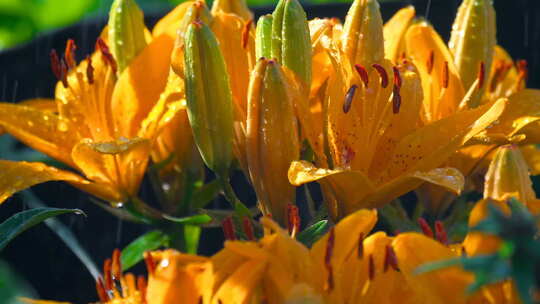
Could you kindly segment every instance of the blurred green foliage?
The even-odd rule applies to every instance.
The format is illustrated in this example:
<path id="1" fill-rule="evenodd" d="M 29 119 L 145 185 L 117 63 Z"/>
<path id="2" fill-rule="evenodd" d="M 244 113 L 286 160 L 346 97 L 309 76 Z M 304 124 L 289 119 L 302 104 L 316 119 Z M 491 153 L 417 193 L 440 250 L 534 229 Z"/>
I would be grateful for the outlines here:
<path id="1" fill-rule="evenodd" d="M 47 31 L 72 24 L 86 17 L 100 15 L 106 15 L 111 4 L 112 0 L 0 0 L 0 50 L 6 48 L 12 47 L 30 40 L 41 32 Z M 169 8 L 185 0 L 137 0 L 138 4 L 147 12 Z M 278 1 L 270 0 L 248 0 L 248 5 L 253 6 L 270 5 Z M 353 0 L 310 0 L 309 3 L 346 2 L 350 2 Z"/>

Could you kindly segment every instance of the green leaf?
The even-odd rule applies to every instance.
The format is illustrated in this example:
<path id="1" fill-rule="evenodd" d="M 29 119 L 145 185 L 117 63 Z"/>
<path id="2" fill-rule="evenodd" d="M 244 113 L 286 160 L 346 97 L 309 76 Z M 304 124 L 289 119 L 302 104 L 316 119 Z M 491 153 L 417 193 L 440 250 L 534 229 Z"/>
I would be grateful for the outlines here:
<path id="1" fill-rule="evenodd" d="M 18 298 L 22 296 L 26 297 L 33 298 L 37 297 L 37 295 L 30 285 L 5 262 L 0 259 L 0 295 L 1 303 L 8 304 L 19 304 L 21 303 Z"/>
<path id="2" fill-rule="evenodd" d="M 193 209 L 198 209 L 203 208 L 217 196 L 218 196 L 221 190 L 221 185 L 218 180 L 214 180 L 209 183 L 204 185 L 193 194 L 192 198 L 190 203 Z"/>
<path id="3" fill-rule="evenodd" d="M 0 225 L 0 251 L 12 240 L 19 234 L 51 217 L 67 213 L 84 214 L 80 209 L 70 209 L 48 208 L 36 208 L 20 212 L 12 216 L 1 224 Z"/>
<path id="4" fill-rule="evenodd" d="M 298 234 L 297 239 L 299 241 L 308 247 L 309 247 L 328 231 L 329 227 L 329 221 L 327 220 L 322 220 L 307 228 L 303 231 Z"/>
<path id="5" fill-rule="evenodd" d="M 184 225 L 183 228 L 183 234 L 184 248 L 187 254 L 188 253 L 193 254 L 197 254 L 198 245 L 200 237 L 201 231 L 201 227 L 196 225 Z"/>
<path id="6" fill-rule="evenodd" d="M 209 215 L 205 214 L 202 214 L 185 217 L 179 218 L 164 214 L 163 217 L 164 218 L 170 221 L 177 223 L 188 225 L 198 225 L 205 224 L 211 221 L 212 221 L 212 219 Z"/>
<path id="7" fill-rule="evenodd" d="M 169 241 L 169 237 L 160 230 L 155 230 L 147 233 L 141 236 L 133 241 L 126 247 L 122 250 L 121 259 L 123 271 L 127 270 L 136 264 L 143 259 L 143 252 L 150 250 L 154 250 L 162 246 L 166 245 Z"/>

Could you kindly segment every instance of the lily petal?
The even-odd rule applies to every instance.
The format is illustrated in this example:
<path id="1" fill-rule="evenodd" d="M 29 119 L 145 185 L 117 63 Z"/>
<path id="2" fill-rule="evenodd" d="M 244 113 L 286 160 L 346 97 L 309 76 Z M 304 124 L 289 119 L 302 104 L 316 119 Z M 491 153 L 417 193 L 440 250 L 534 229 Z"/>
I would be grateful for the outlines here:
<path id="1" fill-rule="evenodd" d="M 383 27 L 384 45 L 386 58 L 395 63 L 397 63 L 400 56 L 405 50 L 404 36 L 413 20 L 416 14 L 414 6 L 409 6 L 399 10 Z"/>
<path id="2" fill-rule="evenodd" d="M 42 163 L 32 162 L 17 162 L 4 160 L 0 160 L 0 204 L 15 193 L 21 191 L 34 185 L 50 181 L 64 181 L 82 183 L 89 183 L 85 179 L 73 173 L 48 166 Z"/>
<path id="3" fill-rule="evenodd" d="M 183 16 L 186 14 L 187 10 L 193 3 L 193 1 L 187 1 L 180 4 L 157 22 L 152 31 L 152 36 L 157 37 L 161 36 L 163 34 L 167 35 L 170 39 L 175 40 L 177 35 L 177 32 L 182 23 Z"/>
<path id="4" fill-rule="evenodd" d="M 497 124 L 487 130 L 487 135 L 492 134 L 504 134 L 510 136 L 517 134 L 518 132 L 523 133 L 528 137 L 530 132 L 530 138 L 540 138 L 540 133 L 537 121 L 540 120 L 540 90 L 534 89 L 526 89 L 510 96 L 507 107 L 499 119 Z M 524 127 L 532 123 L 532 127 L 527 129 L 526 132 L 520 132 Z M 531 139 L 526 139 L 529 143 Z"/>
<path id="5" fill-rule="evenodd" d="M 50 112 L 42 111 L 32 107 L 7 103 L 0 103 L 0 127 L 27 145 L 56 159 L 69 165 L 73 165 L 70 155 L 72 147 L 77 143 L 78 139 L 68 128 L 66 123 L 60 120 L 57 115 Z"/>

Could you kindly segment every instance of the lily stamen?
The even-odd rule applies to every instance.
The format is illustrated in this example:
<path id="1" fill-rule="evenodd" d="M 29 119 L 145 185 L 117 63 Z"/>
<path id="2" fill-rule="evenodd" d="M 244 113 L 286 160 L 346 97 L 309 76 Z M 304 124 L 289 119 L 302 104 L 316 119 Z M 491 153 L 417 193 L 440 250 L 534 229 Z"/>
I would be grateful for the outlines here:
<path id="1" fill-rule="evenodd" d="M 120 280 L 122 275 L 121 253 L 118 248 L 113 251 L 112 260 L 112 272 L 113 280 Z"/>
<path id="2" fill-rule="evenodd" d="M 96 289 L 100 302 L 105 303 L 109 301 L 110 299 L 105 289 L 102 279 L 99 276 L 96 281 Z"/>
<path id="3" fill-rule="evenodd" d="M 52 49 L 50 53 L 51 68 L 57 80 L 61 81 L 65 89 L 66 88 L 68 87 L 67 76 L 67 67 L 65 61 L 62 59 L 60 59 L 55 49 Z"/>
<path id="4" fill-rule="evenodd" d="M 393 89 L 392 104 L 393 114 L 398 114 L 400 109 L 401 103 L 400 87 L 396 85 L 394 85 Z"/>
<path id="5" fill-rule="evenodd" d="M 372 254 L 369 255 L 368 266 L 368 277 L 370 281 L 373 281 L 375 277 L 375 266 L 374 259 Z"/>
<path id="6" fill-rule="evenodd" d="M 398 87 L 399 88 L 401 88 L 402 84 L 402 79 L 398 67 L 394 66 L 393 67 L 394 81 L 394 85 Z"/>
<path id="7" fill-rule="evenodd" d="M 137 288 L 141 294 L 141 297 L 143 301 L 143 304 L 147 304 L 146 297 L 147 283 L 145 278 L 143 278 L 145 277 L 141 275 L 137 277 L 137 281 L 136 284 Z"/>
<path id="8" fill-rule="evenodd" d="M 479 91 L 482 87 L 483 88 L 485 80 L 485 64 L 484 62 L 480 62 L 479 70 L 478 75 L 478 89 Z"/>
<path id="9" fill-rule="evenodd" d="M 300 220 L 299 211 L 298 207 L 292 204 L 288 204 L 287 208 L 288 222 L 288 230 L 290 235 L 294 238 L 296 234 L 300 231 Z"/>
<path id="10" fill-rule="evenodd" d="M 348 90 L 345 96 L 345 101 L 343 105 L 343 112 L 346 114 L 350 111 L 354 97 L 357 87 L 357 85 L 352 85 Z"/>
<path id="11" fill-rule="evenodd" d="M 384 273 L 385 271 L 386 273 L 390 266 L 394 271 L 399 271 L 396 254 L 395 253 L 393 249 L 390 245 L 386 245 L 385 251 L 384 266 Z"/>
<path id="12" fill-rule="evenodd" d="M 363 66 L 359 64 L 355 64 L 355 69 L 359 75 L 365 86 L 367 89 L 369 82 L 369 76 L 367 70 Z"/>
<path id="13" fill-rule="evenodd" d="M 444 63 L 442 75 L 442 87 L 445 89 L 447 89 L 449 85 L 449 65 L 448 61 L 445 61 Z"/>
<path id="14" fill-rule="evenodd" d="M 236 240 L 236 236 L 233 222 L 232 217 L 228 217 L 223 220 L 222 225 L 223 232 L 226 240 Z"/>
<path id="15" fill-rule="evenodd" d="M 360 233 L 358 240 L 357 255 L 358 258 L 361 259 L 363 258 L 364 252 L 364 248 L 363 244 L 364 238 L 365 238 L 364 233 Z"/>
<path id="16" fill-rule="evenodd" d="M 75 51 L 77 47 L 73 39 L 69 39 L 67 42 L 64 55 L 65 60 L 67 65 L 69 69 L 70 70 L 76 67 L 77 63 L 76 62 L 75 55 Z"/>
<path id="17" fill-rule="evenodd" d="M 448 241 L 446 229 L 441 221 L 437 220 L 435 223 L 435 227 L 436 239 L 440 242 L 445 245 L 448 245 Z"/>
<path id="18" fill-rule="evenodd" d="M 335 242 L 335 231 L 334 227 L 332 227 L 329 232 L 329 234 L 327 242 L 324 263 L 325 261 L 325 267 L 328 272 L 327 284 L 325 289 L 328 290 L 332 290 L 334 287 L 333 271 L 332 267 L 331 260 L 333 253 Z"/>
<path id="19" fill-rule="evenodd" d="M 144 259 L 147 270 L 147 271 L 149 274 L 153 274 L 156 268 L 156 264 L 151 254 L 152 253 L 146 252 L 144 254 Z"/>
<path id="20" fill-rule="evenodd" d="M 425 235 L 431 238 L 433 238 L 434 234 L 432 229 L 424 218 L 419 218 L 417 221 L 420 227 Z"/>
<path id="21" fill-rule="evenodd" d="M 244 232 L 246 235 L 247 239 L 251 241 L 255 241 L 253 226 L 249 217 L 244 217 L 243 220 L 243 228 Z"/>
<path id="22" fill-rule="evenodd" d="M 103 39 L 99 38 L 98 38 L 96 42 L 96 50 L 99 50 L 103 56 L 105 60 L 111 67 L 114 73 L 118 72 L 117 71 L 117 64 L 109 48 Z"/>
<path id="23" fill-rule="evenodd" d="M 242 47 L 245 51 L 246 50 L 248 45 L 249 39 L 249 35 L 250 31 L 253 21 L 253 19 L 248 19 L 250 20 L 246 21 L 243 27 L 242 32 Z"/>
<path id="24" fill-rule="evenodd" d="M 433 70 L 434 66 L 434 64 L 435 54 L 433 50 L 431 50 L 427 61 L 426 64 L 428 74 L 431 74 Z"/>
<path id="25" fill-rule="evenodd" d="M 91 56 L 87 56 L 86 61 L 87 59 L 87 65 L 86 74 L 89 84 L 93 84 L 94 82 L 94 68 L 92 64 L 92 61 Z"/>
<path id="26" fill-rule="evenodd" d="M 387 88 L 389 81 L 388 75 L 385 69 L 382 65 L 378 64 L 373 64 L 372 67 L 379 73 L 381 80 L 381 87 L 383 88 Z"/>
<path id="27" fill-rule="evenodd" d="M 520 81 L 522 81 L 520 80 L 526 81 L 528 77 L 528 62 L 525 60 L 518 60 L 516 64 L 519 72 L 518 77 Z"/>
<path id="28" fill-rule="evenodd" d="M 103 268 L 103 272 L 105 287 L 106 291 L 109 292 L 112 290 L 113 290 L 113 282 L 111 270 L 112 268 L 112 262 L 110 258 L 105 260 Z"/>

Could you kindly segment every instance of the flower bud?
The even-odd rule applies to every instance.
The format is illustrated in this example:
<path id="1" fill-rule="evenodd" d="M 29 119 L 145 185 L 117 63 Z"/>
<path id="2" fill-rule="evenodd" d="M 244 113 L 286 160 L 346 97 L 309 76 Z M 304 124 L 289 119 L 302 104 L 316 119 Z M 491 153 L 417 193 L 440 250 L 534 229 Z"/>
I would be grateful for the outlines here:
<path id="1" fill-rule="evenodd" d="M 218 175 L 226 178 L 232 159 L 233 114 L 231 89 L 225 63 L 216 38 L 207 25 L 196 22 L 188 26 L 185 41 L 185 80 L 188 114 L 189 119 L 193 132 L 194 138 L 205 164 Z"/>
<path id="2" fill-rule="evenodd" d="M 109 15 L 108 27 L 109 35 L 109 43 L 111 51 L 118 65 L 118 73 L 121 73 L 140 52 L 146 46 L 144 18 L 143 13 L 134 0 L 115 0 L 112 5 Z"/>
<path id="3" fill-rule="evenodd" d="M 217 12 L 221 11 L 225 13 L 234 14 L 240 16 L 242 19 L 247 20 L 253 19 L 253 13 L 249 9 L 247 5 L 245 0 L 214 0 L 211 11 L 214 16 Z"/>
<path id="4" fill-rule="evenodd" d="M 449 48 L 454 56 L 454 60 L 466 90 L 473 84 L 478 77 L 481 66 L 483 63 L 485 71 L 490 71 L 493 58 L 493 54 L 496 43 L 496 34 L 495 11 L 492 4 L 492 0 L 464 0 L 459 9 L 455 19 L 449 43 Z M 474 107 L 478 105 L 479 99 L 478 97 L 469 104 Z M 485 87 L 484 85 L 480 91 L 483 92 Z"/>
<path id="5" fill-rule="evenodd" d="M 311 40 L 309 30 L 306 14 L 299 2 L 296 0 L 280 0 L 273 14 L 272 25 L 272 33 L 271 52 L 272 58 L 276 58 L 279 63 L 296 73 L 303 81 L 309 87 L 311 83 L 312 70 L 311 66 L 312 58 Z"/>
<path id="6" fill-rule="evenodd" d="M 521 152 L 517 146 L 511 145 L 500 147 L 491 162 L 487 173 L 485 177 L 484 194 L 485 199 L 489 198 L 498 201 L 503 201 L 508 199 L 514 197 L 524 203 L 533 202 L 536 198 L 529 175 L 528 166 Z"/>
<path id="7" fill-rule="evenodd" d="M 383 21 L 380 12 L 379 3 L 375 0 L 355 0 L 347 14 L 344 26 L 342 40 L 342 46 L 343 50 L 351 61 L 355 64 L 360 64 L 364 66 L 369 66 L 374 63 L 380 62 L 384 57 Z"/>
<path id="8" fill-rule="evenodd" d="M 268 14 L 260 17 L 257 23 L 256 30 L 256 42 L 255 40 L 256 48 L 256 59 L 263 57 L 267 58 L 271 58 L 272 28 L 272 24 L 273 20 L 272 15 Z"/>
<path id="9" fill-rule="evenodd" d="M 299 158 L 300 146 L 298 132 L 298 125 L 294 112 L 293 99 L 289 83 L 280 65 L 272 60 L 260 59 L 251 75 L 249 90 L 247 130 L 247 156 L 250 177 L 256 191 L 260 206 L 264 214 L 272 214 L 273 218 L 285 225 L 287 205 L 294 203 L 295 193 L 295 188 L 289 183 L 287 174 L 290 163 Z"/>

